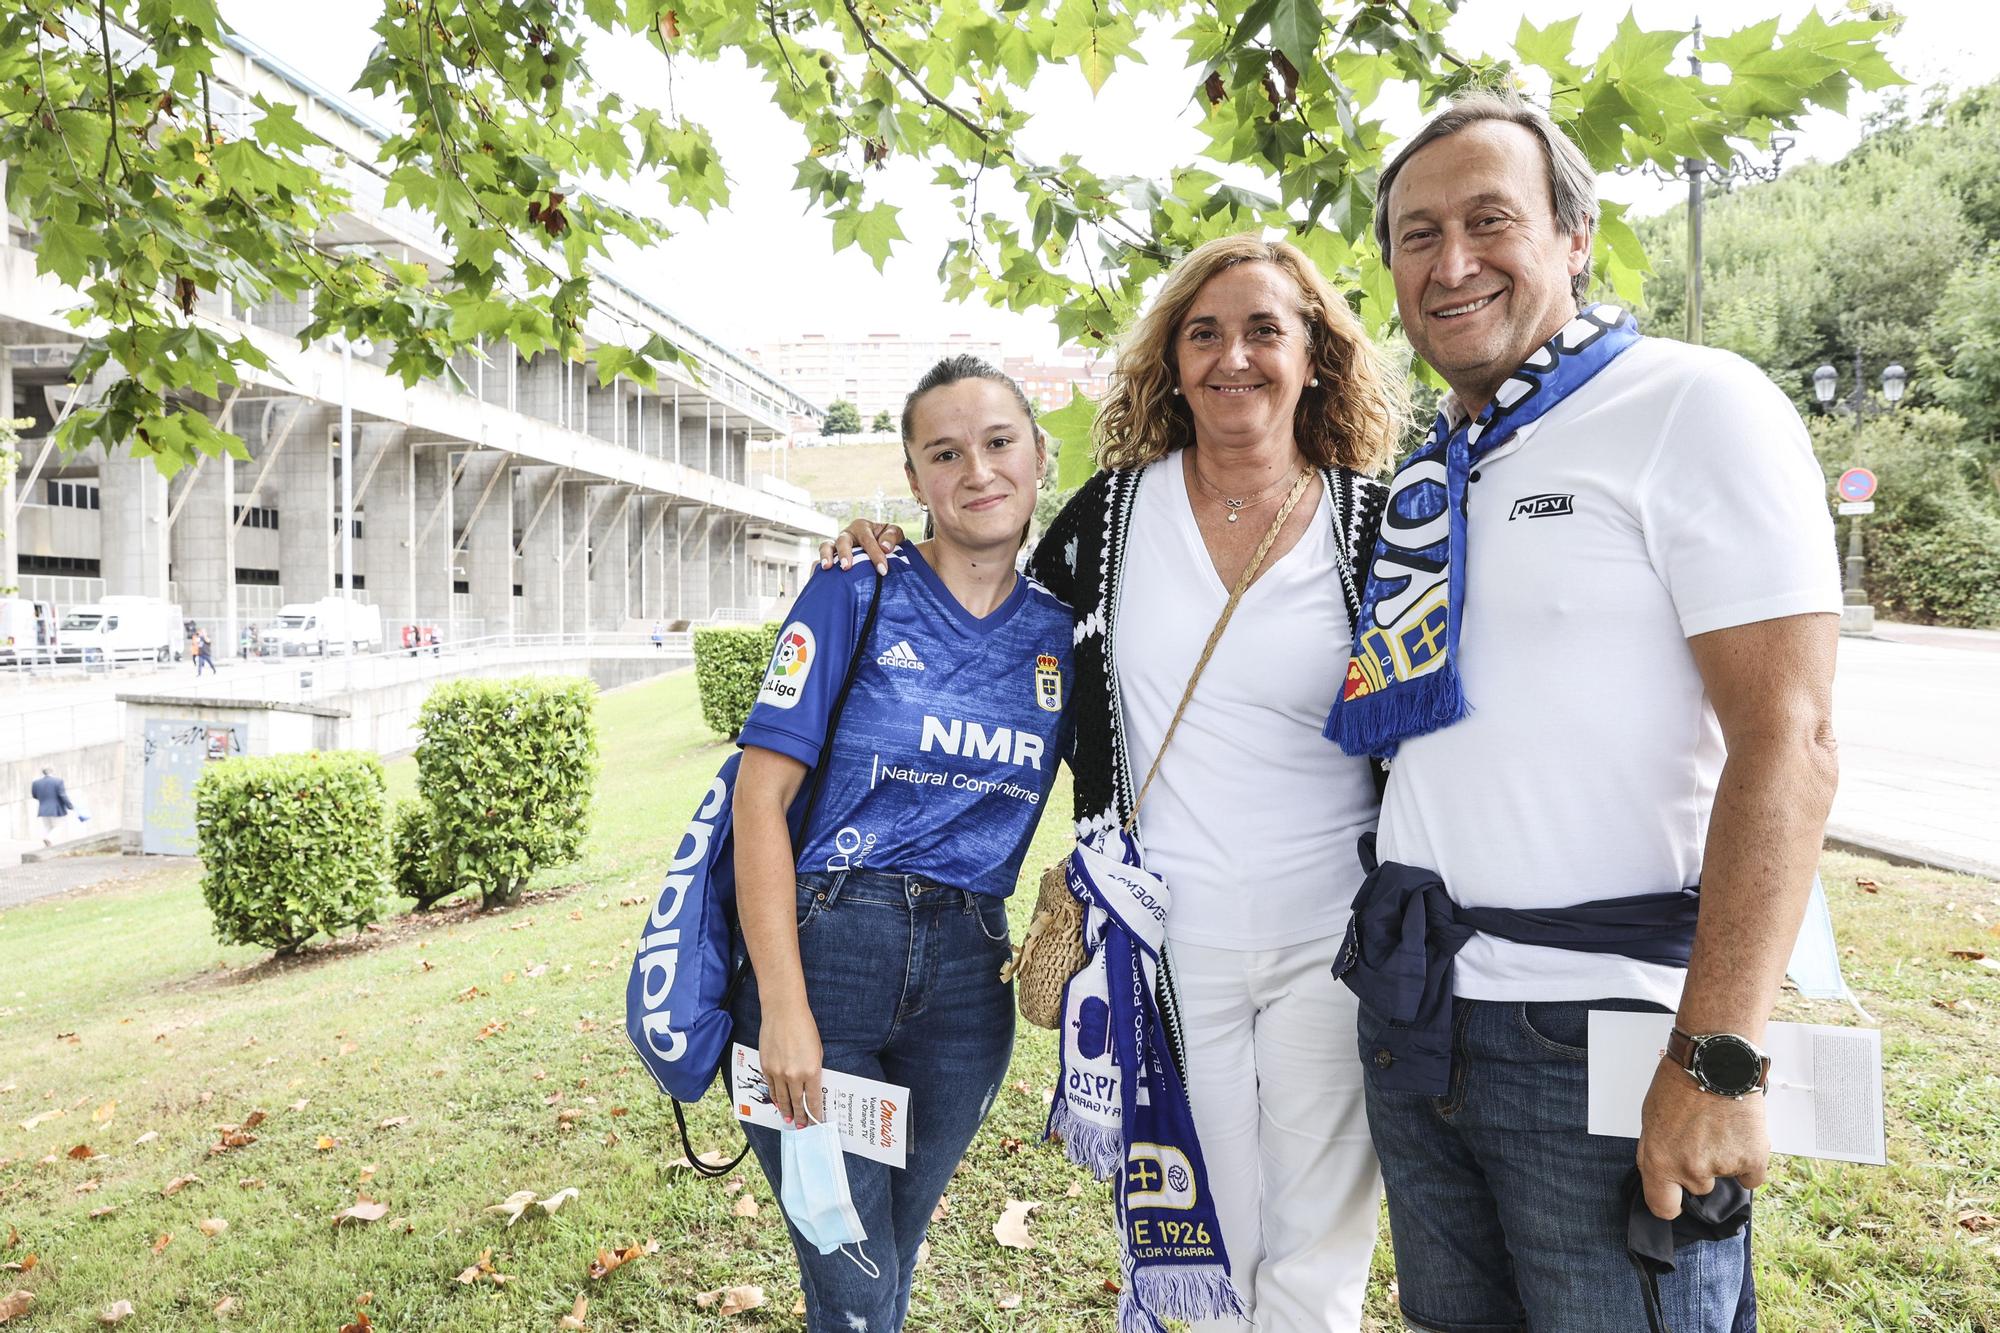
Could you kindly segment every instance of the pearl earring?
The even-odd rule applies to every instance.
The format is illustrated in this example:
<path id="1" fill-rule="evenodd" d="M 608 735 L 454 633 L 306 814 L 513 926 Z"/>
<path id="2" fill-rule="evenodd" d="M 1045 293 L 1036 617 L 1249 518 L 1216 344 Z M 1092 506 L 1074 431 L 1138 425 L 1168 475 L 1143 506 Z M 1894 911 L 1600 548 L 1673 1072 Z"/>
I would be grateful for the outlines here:
<path id="1" fill-rule="evenodd" d="M 1170 393 L 1174 396 L 1181 396 L 1181 389 L 1177 386 L 1173 386 Z"/>
<path id="2" fill-rule="evenodd" d="M 1320 380 L 1315 376 L 1310 379 L 1309 383 L 1309 387 L 1315 388 L 1319 387 Z"/>

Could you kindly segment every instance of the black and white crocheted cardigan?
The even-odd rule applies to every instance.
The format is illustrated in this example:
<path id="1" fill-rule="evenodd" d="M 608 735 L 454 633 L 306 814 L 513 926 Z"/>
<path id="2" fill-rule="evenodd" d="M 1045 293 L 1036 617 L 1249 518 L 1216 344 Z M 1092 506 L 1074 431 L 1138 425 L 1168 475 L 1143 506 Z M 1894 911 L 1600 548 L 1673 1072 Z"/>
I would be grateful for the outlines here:
<path id="1" fill-rule="evenodd" d="M 1066 503 L 1035 549 L 1028 565 L 1029 574 L 1072 608 L 1074 631 L 1073 719 L 1076 739 L 1071 764 L 1075 795 L 1076 837 L 1084 839 L 1118 826 L 1132 809 L 1136 788 L 1125 743 L 1116 676 L 1114 634 L 1131 517 L 1144 470 L 1099 471 Z M 1321 469 L 1340 551 L 1346 552 L 1350 574 L 1340 579 L 1350 625 L 1358 616 L 1366 560 L 1371 553 L 1387 492 L 1385 485 L 1338 467 Z M 1377 766 L 1375 776 L 1379 793 L 1386 774 Z"/>

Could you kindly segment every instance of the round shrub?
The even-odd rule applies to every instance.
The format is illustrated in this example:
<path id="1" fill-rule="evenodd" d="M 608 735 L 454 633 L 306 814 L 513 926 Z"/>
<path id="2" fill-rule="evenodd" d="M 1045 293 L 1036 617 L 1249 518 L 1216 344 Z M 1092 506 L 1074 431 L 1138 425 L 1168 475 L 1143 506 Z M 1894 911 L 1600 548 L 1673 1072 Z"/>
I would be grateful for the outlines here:
<path id="1" fill-rule="evenodd" d="M 779 625 L 773 622 L 757 627 L 695 629 L 693 635 L 696 679 L 704 722 L 717 734 L 733 740 L 740 732 L 754 704 L 775 647 Z"/>
<path id="2" fill-rule="evenodd" d="M 232 759 L 208 766 L 195 788 L 197 833 L 205 871 L 201 886 L 218 938 L 227 943 L 256 944 L 289 955 L 316 935 L 361 926 L 376 919 L 388 876 L 386 783 L 379 757 L 367 752 L 329 752 Z"/>
<path id="3" fill-rule="evenodd" d="M 430 691 L 419 717 L 422 740 L 416 750 L 419 793 L 427 809 L 438 897 L 465 887 L 479 887 L 485 908 L 516 902 L 534 870 L 574 859 L 582 846 L 597 767 L 596 686 L 586 678 L 511 678 L 446 681 Z"/>

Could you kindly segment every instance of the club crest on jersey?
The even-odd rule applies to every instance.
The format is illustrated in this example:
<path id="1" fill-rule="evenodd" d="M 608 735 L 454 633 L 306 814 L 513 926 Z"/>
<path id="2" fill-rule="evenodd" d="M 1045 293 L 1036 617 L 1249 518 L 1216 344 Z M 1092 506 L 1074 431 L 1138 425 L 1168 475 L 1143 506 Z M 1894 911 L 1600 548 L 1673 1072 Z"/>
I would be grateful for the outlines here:
<path id="1" fill-rule="evenodd" d="M 1062 687 L 1059 657 L 1048 654 L 1042 654 L 1037 657 L 1035 672 L 1035 693 L 1038 706 L 1046 711 L 1059 714 L 1062 710 Z"/>
<path id="2" fill-rule="evenodd" d="M 817 656 L 816 640 L 810 627 L 800 620 L 786 626 L 778 636 L 772 659 L 759 692 L 758 702 L 785 709 L 793 708 L 798 703 Z"/>

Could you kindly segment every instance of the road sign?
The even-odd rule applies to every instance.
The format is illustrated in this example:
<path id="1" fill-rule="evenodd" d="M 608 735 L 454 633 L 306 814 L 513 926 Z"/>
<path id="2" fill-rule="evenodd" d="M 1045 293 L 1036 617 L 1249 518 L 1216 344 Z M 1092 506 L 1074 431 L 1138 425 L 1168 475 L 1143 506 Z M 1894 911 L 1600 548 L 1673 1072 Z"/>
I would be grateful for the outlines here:
<path id="1" fill-rule="evenodd" d="M 1869 469 L 1856 467 L 1848 469 L 1840 477 L 1837 484 L 1838 493 L 1844 501 L 1858 503 L 1871 500 L 1877 488 L 1876 476 Z M 1842 513 L 1848 512 L 1844 507 Z"/>
<path id="2" fill-rule="evenodd" d="M 1844 501 L 1838 505 L 1837 513 L 1841 516 L 1852 516 L 1872 514 L 1875 510 L 1875 503 L 1871 500 L 1854 502 Z"/>

